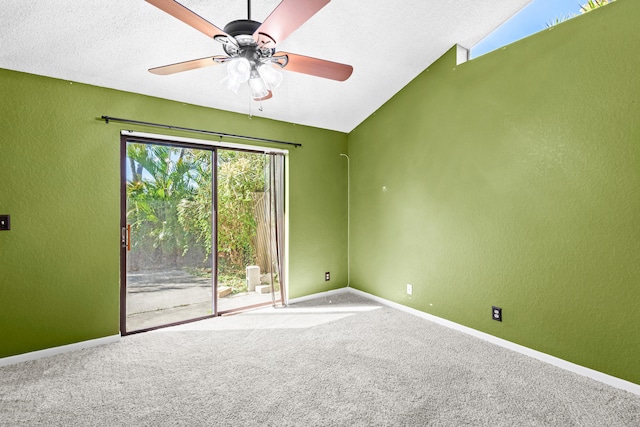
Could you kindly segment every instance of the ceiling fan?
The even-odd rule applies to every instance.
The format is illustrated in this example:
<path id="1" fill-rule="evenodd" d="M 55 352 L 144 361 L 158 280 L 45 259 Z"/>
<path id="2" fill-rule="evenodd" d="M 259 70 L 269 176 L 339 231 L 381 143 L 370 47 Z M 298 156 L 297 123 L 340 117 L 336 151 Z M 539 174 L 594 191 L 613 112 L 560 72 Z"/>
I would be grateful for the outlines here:
<path id="1" fill-rule="evenodd" d="M 338 81 L 346 81 L 354 71 L 352 66 L 287 52 L 276 52 L 275 47 L 326 5 L 331 0 L 282 0 L 263 23 L 251 20 L 251 0 L 248 0 L 248 19 L 241 19 L 230 22 L 222 30 L 176 1 L 172 0 L 145 0 L 149 3 L 221 43 L 227 56 L 220 55 L 187 61 L 148 69 L 153 74 L 166 75 L 204 67 L 227 63 L 227 76 L 220 82 L 236 93 L 241 84 L 249 82 L 252 98 L 258 102 L 272 97 L 272 90 L 281 82 L 282 76 L 278 69 L 282 69 Z"/>

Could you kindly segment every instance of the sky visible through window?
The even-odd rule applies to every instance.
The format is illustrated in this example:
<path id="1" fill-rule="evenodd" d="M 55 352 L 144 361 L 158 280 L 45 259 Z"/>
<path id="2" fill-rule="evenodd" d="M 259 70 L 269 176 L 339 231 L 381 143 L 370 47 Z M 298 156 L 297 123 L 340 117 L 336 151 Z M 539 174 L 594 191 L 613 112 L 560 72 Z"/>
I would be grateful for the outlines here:
<path id="1" fill-rule="evenodd" d="M 580 9 L 581 5 L 587 3 L 587 0 L 533 0 L 530 4 L 471 49 L 470 56 L 474 58 L 489 52 L 543 30 L 547 27 L 548 24 L 558 19 L 580 15 Z"/>

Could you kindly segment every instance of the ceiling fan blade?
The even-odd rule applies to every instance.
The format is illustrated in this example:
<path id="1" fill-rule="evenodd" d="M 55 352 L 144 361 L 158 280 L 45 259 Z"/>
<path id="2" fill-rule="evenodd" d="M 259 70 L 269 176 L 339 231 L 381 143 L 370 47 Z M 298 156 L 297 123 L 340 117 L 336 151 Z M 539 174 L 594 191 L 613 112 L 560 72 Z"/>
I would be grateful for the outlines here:
<path id="1" fill-rule="evenodd" d="M 201 68 L 216 65 L 223 61 L 215 61 L 218 60 L 225 60 L 229 58 L 225 56 L 214 56 L 212 57 L 202 58 L 158 67 L 152 68 L 148 70 L 149 72 L 160 75 L 168 75 L 180 72 Z"/>
<path id="2" fill-rule="evenodd" d="M 288 60 L 282 62 L 278 61 L 278 64 L 285 65 L 282 67 L 286 70 L 302 73 L 333 80 L 340 81 L 345 81 L 350 77 L 353 71 L 353 66 L 329 61 L 286 52 L 276 52 L 273 59 L 277 59 L 285 55 Z"/>
<path id="3" fill-rule="evenodd" d="M 212 38 L 216 36 L 222 36 L 229 37 L 226 33 L 214 25 L 174 0 L 145 0 L 149 3 L 189 25 L 199 31 Z"/>
<path id="4" fill-rule="evenodd" d="M 264 47 L 273 48 L 276 44 L 281 42 L 327 4 L 331 1 L 329 0 L 283 0 L 267 18 L 255 32 L 253 36 L 259 46 Z"/>

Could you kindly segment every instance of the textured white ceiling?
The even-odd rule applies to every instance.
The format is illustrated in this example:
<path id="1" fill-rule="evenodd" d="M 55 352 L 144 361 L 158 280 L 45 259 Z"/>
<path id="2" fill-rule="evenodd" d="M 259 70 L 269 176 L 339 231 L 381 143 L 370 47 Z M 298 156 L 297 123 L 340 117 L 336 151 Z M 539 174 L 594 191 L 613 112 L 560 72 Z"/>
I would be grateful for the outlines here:
<path id="1" fill-rule="evenodd" d="M 4 68 L 159 97 L 182 102 L 345 132 L 353 129 L 456 43 L 469 49 L 532 0 L 371 0 L 367 1 L 333 0 L 277 47 L 281 50 L 352 65 L 355 71 L 347 82 L 338 82 L 286 71 L 281 86 L 274 90 L 273 98 L 262 103 L 262 112 L 257 102 L 252 102 L 245 86 L 237 96 L 219 83 L 226 73 L 225 66 L 216 66 L 165 76 L 150 74 L 148 68 L 225 53 L 219 43 L 142 0 L 105 0 L 101 1 L 53 0 L 42 1 L 2 0 L 0 7 L 0 68 Z M 229 21 L 247 18 L 247 2 L 243 0 L 181 0 L 182 4 L 222 29 Z M 252 20 L 263 21 L 281 0 L 252 0 Z"/>

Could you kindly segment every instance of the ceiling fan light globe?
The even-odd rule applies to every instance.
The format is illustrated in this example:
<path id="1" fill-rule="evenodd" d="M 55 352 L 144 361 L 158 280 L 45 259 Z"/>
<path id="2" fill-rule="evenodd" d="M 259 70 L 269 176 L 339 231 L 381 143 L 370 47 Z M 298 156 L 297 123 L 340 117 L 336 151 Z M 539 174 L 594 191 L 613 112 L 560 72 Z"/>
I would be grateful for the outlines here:
<path id="1" fill-rule="evenodd" d="M 268 91 L 278 87 L 281 83 L 283 78 L 282 73 L 270 64 L 262 64 L 257 68 L 260 76 L 264 82 Z"/>
<path id="2" fill-rule="evenodd" d="M 252 94 L 252 98 L 257 99 L 264 98 L 269 94 L 269 90 L 263 79 L 258 76 L 249 80 L 249 84 L 251 89 Z"/>
<path id="3" fill-rule="evenodd" d="M 239 79 L 235 78 L 235 76 L 227 75 L 219 82 L 222 84 L 237 95 L 238 93 L 239 88 L 242 83 Z"/>
<path id="4" fill-rule="evenodd" d="M 238 80 L 241 84 L 249 80 L 251 72 L 251 63 L 245 58 L 239 58 L 228 61 L 227 70 L 227 76 Z"/>

